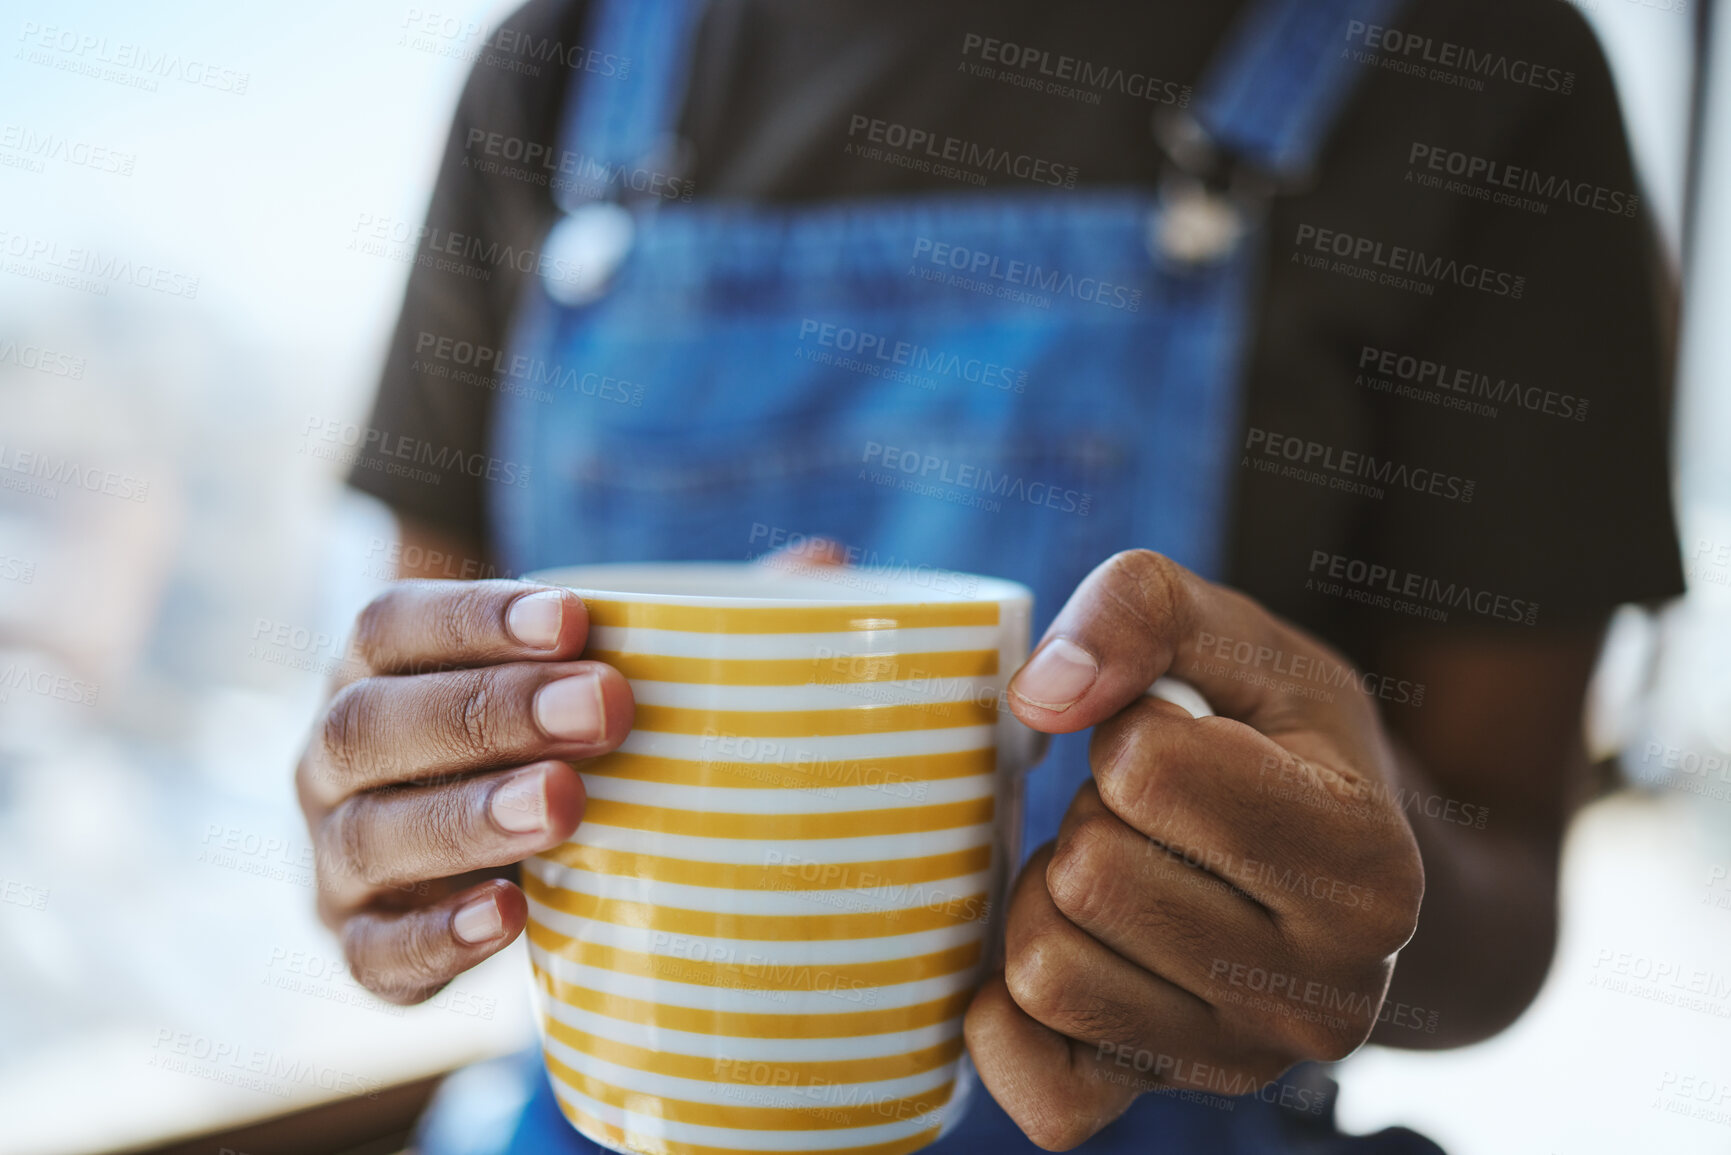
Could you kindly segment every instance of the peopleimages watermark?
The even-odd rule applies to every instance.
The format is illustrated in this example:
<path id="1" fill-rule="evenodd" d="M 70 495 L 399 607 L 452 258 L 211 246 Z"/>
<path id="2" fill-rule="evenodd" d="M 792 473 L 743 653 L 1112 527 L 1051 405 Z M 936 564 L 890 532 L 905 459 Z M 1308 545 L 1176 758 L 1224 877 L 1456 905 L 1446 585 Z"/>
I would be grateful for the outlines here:
<path id="1" fill-rule="evenodd" d="M 1191 86 L 1136 70 L 1100 64 L 1033 46 L 971 32 L 964 34 L 962 48 L 963 66 L 969 75 L 1093 105 L 1101 104 L 1103 93 L 1114 93 L 1155 104 L 1188 107 L 1192 94 Z"/>
<path id="2" fill-rule="evenodd" d="M 1722 801 L 1731 801 L 1731 756 L 1721 752 L 1703 752 L 1650 740 L 1644 747 L 1640 763 L 1647 767 L 1655 766 L 1667 772 L 1658 784 L 1679 792 Z"/>
<path id="3" fill-rule="evenodd" d="M 1663 1072 L 1651 1108 L 1665 1113 L 1731 1127 L 1731 1081 L 1668 1069 Z"/>
<path id="4" fill-rule="evenodd" d="M 1163 837 L 1159 842 L 1148 838 L 1142 841 L 1143 850 L 1159 862 L 1182 870 L 1181 877 L 1232 888 L 1251 894 L 1277 888 L 1295 896 L 1300 895 L 1351 909 L 1371 909 L 1377 896 L 1374 888 L 1265 861 L 1247 858 L 1216 848 L 1187 847 Z"/>
<path id="5" fill-rule="evenodd" d="M 990 466 L 982 466 L 872 441 L 863 448 L 861 479 L 993 512 L 1001 510 L 1004 499 L 1086 517 L 1092 509 L 1092 494 L 995 470 Z"/>
<path id="6" fill-rule="evenodd" d="M 22 584 L 33 584 L 37 570 L 37 562 L 8 554 L 0 555 L 0 580 L 15 582 Z"/>
<path id="7" fill-rule="evenodd" d="M 1074 188 L 1079 174 L 1077 167 L 925 129 L 856 113 L 851 115 L 844 154 L 884 162 L 983 187 L 993 175 L 1056 187 Z"/>
<path id="8" fill-rule="evenodd" d="M 1731 974 L 1691 966 L 1676 958 L 1662 958 L 1601 947 L 1596 953 L 1587 986 L 1722 1019 L 1731 1018 Z"/>
<path id="9" fill-rule="evenodd" d="M 1200 631 L 1187 668 L 1325 701 L 1333 701 L 1332 689 L 1352 689 L 1382 701 L 1417 707 L 1423 705 L 1427 684 L 1358 670 L 1350 665 L 1313 655 L 1295 654 L 1263 644 Z"/>
<path id="10" fill-rule="evenodd" d="M 395 580 L 399 574 L 410 573 L 423 578 L 442 578 L 454 580 L 483 580 L 516 576 L 483 559 L 452 554 L 414 544 L 405 544 L 401 540 L 373 537 L 365 554 L 367 575 L 382 581 Z"/>
<path id="11" fill-rule="evenodd" d="M 487 175 L 495 175 L 548 187 L 556 191 L 575 190 L 586 198 L 603 199 L 612 194 L 639 193 L 665 201 L 691 202 L 696 186 L 689 180 L 639 164 L 611 164 L 590 155 L 508 134 L 471 127 L 465 136 L 465 153 L 481 153 L 479 160 L 466 154 L 462 165 Z"/>
<path id="12" fill-rule="evenodd" d="M 944 1105 L 936 1091 L 918 1093 L 929 1098 L 885 1098 L 869 1084 L 830 1080 L 760 1059 L 719 1056 L 713 1060 L 712 1072 L 718 1094 L 729 1101 L 798 1111 L 799 1119 L 841 1127 L 866 1126 L 863 1116 L 876 1116 L 888 1122 L 906 1123 L 914 1132 L 938 1125 L 937 1113 Z M 809 1100 L 813 1105 L 788 1108 L 788 1096 Z M 774 1096 L 755 1088 L 775 1087 Z"/>
<path id="13" fill-rule="evenodd" d="M 53 500 L 58 498 L 61 487 L 141 503 L 148 499 L 150 482 L 110 468 L 88 466 L 69 457 L 56 458 L 52 453 L 24 450 L 0 441 L 0 488 Z"/>
<path id="14" fill-rule="evenodd" d="M 148 1066 L 256 1091 L 280 1098 L 290 1098 L 296 1085 L 376 1099 L 383 1085 L 379 1080 L 305 1060 L 298 1060 L 264 1048 L 253 1047 L 196 1033 L 165 1027 L 158 1029 Z"/>
<path id="15" fill-rule="evenodd" d="M 337 874 L 354 874 L 352 863 L 331 863 L 328 858 L 323 859 L 311 844 L 273 834 L 265 834 L 240 826 L 208 822 L 195 861 L 206 865 L 311 889 L 329 890 L 341 885 L 328 875 L 322 876 L 318 873 L 321 866 L 334 867 Z M 431 883 L 425 880 L 403 883 L 390 881 L 386 872 L 369 865 L 358 880 L 370 886 L 423 896 L 431 892 Z"/>
<path id="16" fill-rule="evenodd" d="M 565 391 L 613 404 L 641 407 L 645 392 L 644 385 L 607 374 L 571 367 L 499 348 L 421 330 L 416 336 L 411 369 L 430 377 L 470 384 L 540 402 L 553 401 L 553 391 Z"/>
<path id="17" fill-rule="evenodd" d="M 281 621 L 257 617 L 250 633 L 246 657 L 286 668 L 332 676 L 363 672 L 360 663 L 346 658 L 346 643 L 343 637 Z"/>
<path id="18" fill-rule="evenodd" d="M 549 65 L 611 79 L 626 79 L 631 73 L 631 58 L 501 25 L 485 37 L 483 25 L 464 16 L 409 6 L 399 25 L 398 45 L 429 54 L 531 76 L 539 76 L 543 66 Z"/>
<path id="19" fill-rule="evenodd" d="M 712 772 L 721 772 L 723 767 L 729 776 L 783 788 L 802 789 L 822 798 L 834 798 L 838 789 L 862 788 L 906 801 L 922 802 L 929 794 L 929 783 L 866 759 L 826 756 L 778 739 L 761 738 L 708 727 L 700 735 L 699 747 L 704 751 Z"/>
<path id="20" fill-rule="evenodd" d="M 899 339 L 889 335 L 802 317 L 796 358 L 853 369 L 889 379 L 901 380 L 927 388 L 936 388 L 936 377 L 945 377 L 1010 393 L 1025 393 L 1028 372 L 975 356 L 969 356 Z M 814 344 L 821 350 L 853 355 L 849 358 L 836 358 L 808 348 Z"/>
<path id="21" fill-rule="evenodd" d="M 1575 77 L 1574 72 L 1424 35 L 1351 19 L 1346 26 L 1345 39 L 1355 47 L 1349 50 L 1354 61 L 1475 91 L 1484 91 L 1488 79 L 1565 95 L 1573 92 Z"/>
<path id="22" fill-rule="evenodd" d="M 494 458 L 488 454 L 438 446 L 429 441 L 372 427 L 309 416 L 303 425 L 301 454 L 437 485 L 452 471 L 498 484 L 527 489 L 532 466 Z"/>
<path id="23" fill-rule="evenodd" d="M 1702 899 L 1703 904 L 1731 911 L 1731 867 L 1716 863 L 1709 868 L 1707 881 Z"/>
<path id="24" fill-rule="evenodd" d="M 136 162 L 135 154 L 48 131 L 39 131 L 17 123 L 10 122 L 0 127 L 0 166 L 42 173 L 49 162 L 122 176 L 132 176 Z"/>
<path id="25" fill-rule="evenodd" d="M 1305 589 L 1379 608 L 1385 608 L 1439 622 L 1448 622 L 1449 610 L 1459 610 L 1495 620 L 1531 625 L 1538 624 L 1539 604 L 1533 600 L 1513 597 L 1462 582 L 1451 582 L 1382 564 L 1368 562 L 1317 548 L 1311 552 Z"/>
<path id="26" fill-rule="evenodd" d="M 15 59 L 156 93 L 164 80 L 235 95 L 246 95 L 250 74 L 186 56 L 176 51 L 157 51 L 151 47 L 127 41 L 111 42 L 107 36 L 98 36 L 68 28 L 25 20 L 17 39 L 23 43 Z"/>
<path id="27" fill-rule="evenodd" d="M 379 214 L 361 212 L 344 247 L 349 251 L 453 274 L 475 280 L 490 281 L 493 271 L 506 268 L 561 283 L 577 283 L 582 276 L 581 267 L 565 258 L 473 234 L 462 233 Z"/>
<path id="28" fill-rule="evenodd" d="M 1325 1112 L 1331 1097 L 1328 1087 L 1306 1087 L 1276 1080 L 1259 1084 L 1248 1075 L 1228 1073 L 1219 1066 L 1127 1045 L 1102 1041 L 1096 1045 L 1096 1064 L 1091 1076 L 1108 1082 L 1229 1112 L 1236 1110 L 1238 1097 L 1253 1095 L 1264 1103 L 1291 1111 L 1319 1115 Z"/>
<path id="29" fill-rule="evenodd" d="M 365 967 L 352 967 L 344 961 L 278 945 L 271 948 L 263 980 L 264 984 L 286 992 L 357 1007 L 392 1017 L 403 1017 L 410 1008 L 382 1001 L 366 984 L 387 987 L 398 978 L 395 974 L 375 971 Z M 419 1005 L 488 1021 L 494 1020 L 497 1008 L 497 998 L 470 990 L 449 986 Z"/>
<path id="30" fill-rule="evenodd" d="M 52 892 L 48 888 L 30 885 L 17 880 L 0 878 L 0 902 L 36 911 L 45 911 Z"/>
<path id="31" fill-rule="evenodd" d="M 1412 467 L 1365 452 L 1342 450 L 1319 442 L 1252 426 L 1247 430 L 1243 464 L 1264 472 L 1378 500 L 1384 495 L 1382 485 L 1470 504 L 1476 485 L 1475 481 L 1421 467 Z"/>
<path id="32" fill-rule="evenodd" d="M 1427 187 L 1543 215 L 1557 202 L 1626 217 L 1635 217 L 1640 202 L 1637 195 L 1581 181 L 1576 181 L 1416 140 L 1410 145 L 1406 180 Z"/>
<path id="33" fill-rule="evenodd" d="M 1041 308 L 1049 308 L 1054 297 L 1068 297 L 1081 302 L 1132 312 L 1138 311 L 1144 291 L 1092 276 L 1083 276 L 982 250 L 921 236 L 916 238 L 909 272 L 923 279 Z"/>
<path id="34" fill-rule="evenodd" d="M 1489 807 L 1405 787 L 1392 788 L 1385 783 L 1362 778 L 1350 780 L 1330 769 L 1324 769 L 1291 753 L 1263 756 L 1259 770 L 1258 793 L 1278 800 L 1296 802 L 1316 810 L 1383 825 L 1397 824 L 1401 819 L 1393 812 L 1481 830 L 1488 825 Z"/>
<path id="35" fill-rule="evenodd" d="M 1366 1025 L 1371 1022 L 1435 1034 L 1440 1013 L 1386 998 L 1378 1005 L 1373 995 L 1349 991 L 1330 984 L 1262 966 L 1217 958 L 1211 962 L 1209 979 L 1228 988 L 1218 992 L 1227 1002 L 1341 1028 Z"/>
<path id="36" fill-rule="evenodd" d="M 1527 277 L 1450 257 L 1434 256 L 1419 250 L 1301 222 L 1294 238 L 1293 262 L 1311 268 L 1424 295 L 1433 295 L 1437 286 L 1443 284 L 1517 300 L 1523 296 Z"/>
<path id="37" fill-rule="evenodd" d="M 1692 581 L 1701 581 L 1722 586 L 1731 584 L 1731 547 L 1731 543 L 1715 543 L 1706 538 L 1697 538 L 1693 551 L 1685 561 L 1685 575 Z"/>
<path id="38" fill-rule="evenodd" d="M 199 277 L 87 246 L 64 246 L 56 239 L 0 229 L 0 269 L 12 275 L 106 297 L 112 285 L 122 284 L 189 300 L 197 298 Z"/>
<path id="39" fill-rule="evenodd" d="M 1495 379 L 1480 371 L 1365 344 L 1360 350 L 1359 370 L 1374 369 L 1374 373 L 1359 372 L 1354 383 L 1373 390 L 1474 415 L 1495 418 L 1500 404 L 1565 420 L 1586 421 L 1589 399 L 1500 377 Z"/>
<path id="40" fill-rule="evenodd" d="M 20 368 L 75 380 L 83 379 L 87 360 L 83 357 L 37 345 L 10 340 L 0 340 L 0 365 L 13 365 Z"/>
<path id="41" fill-rule="evenodd" d="M 0 670 L 0 705 L 9 702 L 14 691 L 21 691 L 54 700 L 92 707 L 97 704 L 100 686 L 71 675 L 36 669 L 25 663 L 14 660 Z"/>

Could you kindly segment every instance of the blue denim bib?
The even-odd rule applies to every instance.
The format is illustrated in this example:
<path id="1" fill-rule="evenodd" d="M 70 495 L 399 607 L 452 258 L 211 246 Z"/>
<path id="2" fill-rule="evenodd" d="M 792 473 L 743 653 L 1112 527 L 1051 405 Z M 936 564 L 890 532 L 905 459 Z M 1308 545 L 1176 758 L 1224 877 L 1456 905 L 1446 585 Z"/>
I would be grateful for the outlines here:
<path id="1" fill-rule="evenodd" d="M 911 163 L 958 176 L 956 193 L 786 206 L 679 199 L 673 139 L 701 6 L 696 0 L 598 0 L 589 42 L 630 61 L 628 76 L 578 76 L 564 122 L 566 172 L 554 192 L 566 214 L 548 237 L 513 328 L 512 354 L 548 387 L 498 398 L 493 453 L 530 469 L 531 486 L 494 487 L 489 499 L 497 549 L 512 572 L 587 562 L 743 558 L 815 534 L 853 547 L 864 566 L 905 567 L 942 583 L 948 570 L 1020 580 L 1036 592 L 1036 637 L 1085 575 L 1112 552 L 1138 546 L 1157 550 L 1208 576 L 1219 574 L 1227 529 L 1230 465 L 1240 419 L 1238 379 L 1260 239 L 1251 187 L 1277 186 L 1305 174 L 1353 76 L 1343 47 L 1348 21 L 1385 22 L 1398 0 L 1256 0 L 1210 66 L 1193 105 L 1168 134 L 1174 174 L 1161 189 L 1074 189 L 1062 165 L 992 149 L 995 142 L 918 139 L 908 127 L 868 123 L 838 147 L 837 163 Z M 1148 1150 L 1148 1135 L 1191 1131 L 1210 1150 L 1238 1150 L 1224 1136 L 1251 1133 L 1248 1116 L 1152 1095 L 1085 1150 Z M 1085 735 L 1070 735 L 1029 779 L 1023 848 L 1047 842 L 1088 770 Z M 985 1094 L 937 1150 L 1032 1149 Z M 548 1128 L 520 1150 L 592 1151 L 554 1112 Z M 1213 156 L 1231 156 L 1233 180 L 1219 179 Z"/>

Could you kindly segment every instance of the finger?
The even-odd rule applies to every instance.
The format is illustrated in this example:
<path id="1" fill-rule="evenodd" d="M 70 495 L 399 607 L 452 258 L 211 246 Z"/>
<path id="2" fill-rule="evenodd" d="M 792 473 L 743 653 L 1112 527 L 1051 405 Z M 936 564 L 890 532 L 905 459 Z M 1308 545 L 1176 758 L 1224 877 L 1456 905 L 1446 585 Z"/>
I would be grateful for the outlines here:
<path id="1" fill-rule="evenodd" d="M 1031 857 L 1014 889 L 1006 925 L 1005 983 L 1018 1007 L 1041 1025 L 1079 1042 L 1130 1045 L 1157 1029 L 1167 1034 L 1190 1035 L 1206 1032 L 1213 1012 L 1204 999 L 1160 974 L 1145 969 L 1074 924 L 1056 904 L 1045 883 L 1055 852 L 1049 845 Z"/>
<path id="2" fill-rule="evenodd" d="M 299 773 L 304 795 L 328 807 L 357 791 L 527 763 L 543 758 L 571 761 L 597 756 L 618 746 L 631 728 L 635 708 L 629 684 L 617 670 L 596 661 L 557 664 L 519 663 L 409 677 L 371 677 L 344 688 L 331 700 L 322 730 L 310 746 Z"/>
<path id="3" fill-rule="evenodd" d="M 758 563 L 772 568 L 795 569 L 805 566 L 820 567 L 844 567 L 848 564 L 846 548 L 834 540 L 822 537 L 811 537 L 794 544 L 789 544 L 759 558 Z"/>
<path id="4" fill-rule="evenodd" d="M 561 660 L 577 657 L 587 640 L 588 616 L 582 601 L 573 591 L 515 581 L 404 581 L 393 584 L 360 614 L 353 643 L 355 653 L 374 673 L 407 674 L 528 660 Z"/>
<path id="5" fill-rule="evenodd" d="M 1138 1090 L 1103 1076 L 1103 1066 L 1093 1052 L 1030 1018 L 1011 997 L 1003 974 L 991 974 L 973 1000 L 964 1020 L 964 1036 L 977 1072 L 986 1089 L 1030 1140 L 1045 1150 L 1060 1151 L 1074 1148 L 1120 1116 L 1135 1098 Z"/>
<path id="6" fill-rule="evenodd" d="M 1092 783 L 1084 783 L 1064 820 L 1043 879 L 1054 911 L 1079 934 L 1110 949 L 1137 969 L 1160 977 L 1201 1000 L 1212 1002 L 1210 995 L 1219 960 L 1282 960 L 1288 952 L 1274 921 L 1264 909 L 1224 877 L 1204 869 L 1204 863 L 1226 870 L 1231 857 L 1194 849 L 1175 852 L 1145 837 L 1106 808 Z"/>
<path id="7" fill-rule="evenodd" d="M 964 1026 L 971 1058 L 990 1093 L 1035 1143 L 1050 1150 L 1074 1147 L 1117 1117 L 1140 1092 L 1163 1086 L 1182 1086 L 1233 1096 L 1257 1089 L 1292 1064 L 1290 1044 L 1263 1034 L 1240 1016 L 1224 1018 L 1194 996 L 1132 965 L 1070 925 L 1050 902 L 1040 903 L 1046 851 L 1035 854 L 1019 883 L 1008 922 L 1012 939 L 1005 973 L 991 977 L 971 1005 Z"/>
<path id="8" fill-rule="evenodd" d="M 359 906 L 375 891 L 517 862 L 568 839 L 580 821 L 586 794 L 579 774 L 564 762 L 544 761 L 523 768 L 472 777 L 456 783 L 370 791 L 353 795 L 335 808 L 318 826 L 317 851 L 333 906 Z"/>
<path id="9" fill-rule="evenodd" d="M 1054 733 L 1072 732 L 1097 724 L 1139 697 L 1159 677 L 1170 671 L 1193 684 L 1218 712 L 1272 733 L 1323 712 L 1315 701 L 1293 692 L 1277 679 L 1233 676 L 1236 666 L 1197 661 L 1197 656 L 1224 638 L 1256 660 L 1258 654 L 1289 669 L 1296 663 L 1349 670 L 1345 663 L 1313 639 L 1283 623 L 1246 596 L 1207 581 L 1161 555 L 1139 549 L 1117 554 L 1095 569 L 1075 591 L 1032 656 L 1010 682 L 1011 704 L 1016 715 L 1033 728 Z"/>
<path id="10" fill-rule="evenodd" d="M 1103 807 L 1134 831 L 1165 848 L 1187 871 L 1213 876 L 1267 912 L 1287 938 L 1349 919 L 1373 940 L 1403 944 L 1412 931 L 1401 915 L 1414 909 L 1423 885 L 1403 819 L 1386 788 L 1329 768 L 1346 760 L 1329 756 L 1326 739 L 1315 735 L 1290 736 L 1289 741 L 1314 755 L 1302 759 L 1246 724 L 1222 717 L 1193 718 L 1170 703 L 1144 699 L 1097 726 L 1090 747 L 1094 790 L 1079 792 L 1075 806 Z"/>
<path id="11" fill-rule="evenodd" d="M 426 999 L 464 970 L 469 969 L 511 942 L 525 925 L 528 907 L 520 889 L 496 878 L 431 905 L 408 911 L 362 912 L 349 918 L 343 928 L 344 952 L 356 981 L 385 1000 L 405 1005 Z"/>

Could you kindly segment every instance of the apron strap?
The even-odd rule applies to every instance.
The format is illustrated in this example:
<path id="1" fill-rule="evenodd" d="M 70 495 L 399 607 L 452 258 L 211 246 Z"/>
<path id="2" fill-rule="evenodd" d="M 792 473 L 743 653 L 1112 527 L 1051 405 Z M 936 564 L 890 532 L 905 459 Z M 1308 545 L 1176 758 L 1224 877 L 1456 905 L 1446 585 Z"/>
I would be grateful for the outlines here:
<path id="1" fill-rule="evenodd" d="M 645 167 L 681 177 L 685 174 L 666 171 L 678 164 L 675 135 L 686 91 L 691 59 L 706 3 L 702 0 L 591 0 L 588 42 L 630 61 L 625 75 L 606 76 L 581 74 L 572 78 L 563 111 L 562 143 L 568 154 L 581 157 L 589 170 L 606 169 L 605 196 L 596 197 L 593 182 L 564 183 L 556 196 L 566 213 L 594 199 L 621 199 L 630 182 L 612 179 L 621 168 Z"/>
<path id="2" fill-rule="evenodd" d="M 1348 47 L 1348 31 L 1354 22 L 1384 25 L 1400 11 L 1403 0 L 1251 0 L 1207 67 L 1189 123 L 1205 134 L 1208 151 L 1224 154 L 1283 186 L 1304 179 L 1359 68 Z M 562 143 L 569 152 L 613 174 L 623 167 L 673 164 L 674 140 L 706 0 L 592 0 L 589 42 L 630 59 L 627 76 L 574 76 L 563 117 Z M 561 188 L 560 204 L 568 212 L 596 198 L 593 184 L 579 183 Z M 618 199 L 628 182 L 607 180 L 607 199 Z"/>
<path id="3" fill-rule="evenodd" d="M 1193 117 L 1213 148 L 1284 187 L 1305 181 L 1360 68 L 1349 48 L 1349 31 L 1355 25 L 1387 25 L 1403 7 L 1403 0 L 1256 0 L 1246 8 L 1204 73 Z"/>

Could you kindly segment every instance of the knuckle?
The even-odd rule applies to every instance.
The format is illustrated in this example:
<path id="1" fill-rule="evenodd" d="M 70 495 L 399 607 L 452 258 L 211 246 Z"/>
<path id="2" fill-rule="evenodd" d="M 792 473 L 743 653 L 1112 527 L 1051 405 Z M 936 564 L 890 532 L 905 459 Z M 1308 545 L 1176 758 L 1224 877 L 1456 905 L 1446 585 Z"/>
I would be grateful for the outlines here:
<path id="1" fill-rule="evenodd" d="M 1117 840 L 1116 820 L 1103 812 L 1080 819 L 1056 847 L 1046 870 L 1046 886 L 1056 907 L 1074 922 L 1089 922 L 1102 914 L 1110 896 L 1110 873 L 1112 852 Z"/>
<path id="2" fill-rule="evenodd" d="M 386 589 L 361 610 L 356 620 L 353 636 L 353 647 L 370 668 L 379 668 L 389 663 L 391 652 L 391 622 L 398 617 L 397 610 L 404 595 L 403 586 L 396 584 Z"/>
<path id="3" fill-rule="evenodd" d="M 1057 942 L 1051 933 L 1045 932 L 1030 938 L 1006 960 L 1005 983 L 1012 998 L 1021 1009 L 1038 1021 L 1046 1023 L 1062 1017 L 1067 999 L 1066 986 L 1071 978 L 1062 962 Z"/>
<path id="4" fill-rule="evenodd" d="M 1151 832 L 1163 817 L 1171 814 L 1180 800 L 1173 795 L 1180 783 L 1168 768 L 1176 759 L 1155 756 L 1143 743 L 1147 729 L 1132 722 L 1118 728 L 1109 741 L 1096 751 L 1094 759 L 1095 778 L 1102 801 L 1109 810 L 1142 830 Z"/>
<path id="5" fill-rule="evenodd" d="M 406 815 L 401 836 L 423 873 L 443 875 L 459 873 L 469 867 L 467 849 L 474 835 L 474 806 L 470 805 L 461 787 L 431 789 Z"/>
<path id="6" fill-rule="evenodd" d="M 1155 620 L 1172 620 L 1172 611 L 1177 607 L 1182 587 L 1180 568 L 1165 555 L 1146 549 L 1132 549 L 1119 552 L 1107 560 L 1104 573 L 1106 591 L 1117 601 L 1138 608 L 1138 616 Z"/>
<path id="7" fill-rule="evenodd" d="M 342 688 L 333 696 L 327 708 L 321 728 L 320 743 L 326 762 L 338 783 L 352 775 L 357 765 L 364 757 L 368 738 L 371 703 L 376 689 L 371 679 L 362 679 Z"/>
<path id="8" fill-rule="evenodd" d="M 499 675 L 491 668 L 465 673 L 461 689 L 451 697 L 443 730 L 461 757 L 483 760 L 496 758 L 505 751 L 505 724 L 500 716 L 506 697 L 501 688 Z"/>
<path id="9" fill-rule="evenodd" d="M 384 924 L 368 919 L 351 919 L 344 936 L 345 956 L 355 981 L 385 1000 L 402 1006 L 424 1001 L 448 981 L 448 952 L 441 951 L 428 924 L 438 924 L 435 918 L 410 916 L 391 924 Z"/>
<path id="10" fill-rule="evenodd" d="M 1366 877 L 1375 877 L 1375 901 L 1359 910 L 1361 939 L 1369 951 L 1379 956 L 1391 955 L 1406 945 L 1416 932 L 1424 891 L 1423 869 L 1414 854 L 1413 861 L 1402 860 L 1387 865 Z"/>
<path id="11" fill-rule="evenodd" d="M 356 799 L 351 799 L 334 810 L 327 820 L 327 836 L 319 867 L 334 875 L 370 882 L 369 847 L 371 842 L 367 829 L 368 824 L 364 814 L 365 804 Z"/>
<path id="12" fill-rule="evenodd" d="M 503 605 L 498 589 L 494 586 L 468 583 L 457 591 L 445 611 L 436 615 L 443 651 L 449 653 L 471 652 L 479 645 L 493 643 L 504 636 Z"/>

